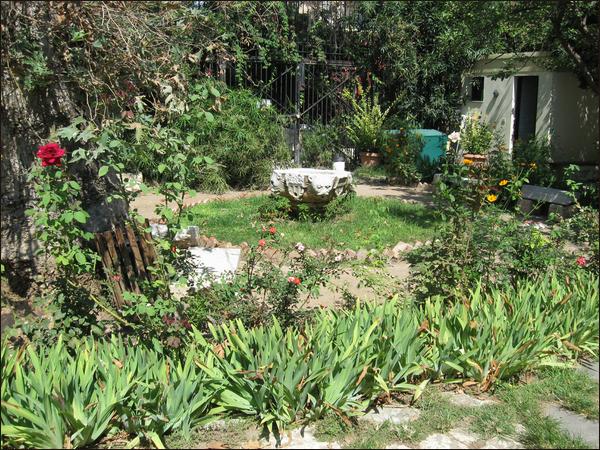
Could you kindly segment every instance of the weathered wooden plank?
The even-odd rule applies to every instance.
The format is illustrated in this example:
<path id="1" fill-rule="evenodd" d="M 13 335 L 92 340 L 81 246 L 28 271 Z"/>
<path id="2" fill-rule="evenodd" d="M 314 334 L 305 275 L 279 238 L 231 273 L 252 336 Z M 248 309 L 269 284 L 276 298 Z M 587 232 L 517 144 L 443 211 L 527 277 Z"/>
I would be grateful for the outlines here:
<path id="1" fill-rule="evenodd" d="M 122 231 L 120 227 L 115 227 L 114 231 L 119 255 L 125 266 L 125 271 L 127 275 L 127 279 L 129 287 L 133 292 L 140 293 L 140 290 L 138 286 L 136 281 L 132 263 L 131 261 L 130 252 L 126 242 Z"/>
<path id="2" fill-rule="evenodd" d="M 566 206 L 574 204 L 575 202 L 569 193 L 563 190 L 532 185 L 523 185 L 521 192 L 521 196 L 525 199 L 551 203 Z"/>
<path id="3" fill-rule="evenodd" d="M 153 264 L 157 257 L 156 251 L 154 247 L 152 235 L 144 229 L 142 232 L 142 236 L 141 242 L 143 242 L 143 247 L 146 252 L 147 250 L 146 257 L 148 261 L 148 266 Z M 145 226 L 147 230 L 150 226 L 148 219 L 145 219 Z"/>
<path id="4" fill-rule="evenodd" d="M 127 291 L 123 278 L 123 273 L 122 266 L 117 253 L 112 233 L 112 231 L 107 231 L 101 234 L 104 237 L 112 263 L 113 268 L 115 273 L 119 275 L 118 280 L 115 280 L 121 289 L 121 291 Z"/>
<path id="5" fill-rule="evenodd" d="M 134 262 L 137 273 L 139 277 L 143 278 L 148 279 L 148 277 L 142 255 L 138 246 L 138 240 L 136 235 L 134 231 L 129 224 L 125 226 L 125 231 L 129 240 L 130 245 L 132 253 L 134 258 Z"/>
<path id="6" fill-rule="evenodd" d="M 110 275 L 115 273 L 115 268 L 106 243 L 106 239 L 103 233 L 97 233 L 95 236 L 96 245 L 101 256 L 107 278 L 111 287 L 112 287 L 115 304 L 119 307 L 124 304 L 124 300 L 121 287 L 117 280 L 113 279 Z M 119 271 L 115 274 L 121 276 L 120 275 Z"/>

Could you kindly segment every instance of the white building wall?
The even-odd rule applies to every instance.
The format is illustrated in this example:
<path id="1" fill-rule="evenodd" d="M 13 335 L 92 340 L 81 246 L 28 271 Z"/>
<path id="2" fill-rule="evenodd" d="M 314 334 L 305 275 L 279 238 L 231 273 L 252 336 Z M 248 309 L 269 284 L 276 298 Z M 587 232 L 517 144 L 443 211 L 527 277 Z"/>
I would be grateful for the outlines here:
<path id="1" fill-rule="evenodd" d="M 493 80 L 491 77 L 485 76 L 484 80 L 483 101 L 469 101 L 468 85 L 470 80 L 468 77 L 465 81 L 463 94 L 466 100 L 462 109 L 461 114 L 472 115 L 476 113 L 483 117 L 484 121 L 491 124 L 496 130 L 505 146 L 509 148 L 511 128 L 511 121 L 513 94 L 513 82 L 512 77 L 504 80 L 499 79 Z M 494 96 L 494 91 L 498 91 L 498 96 Z"/>
<path id="2" fill-rule="evenodd" d="M 554 162 L 599 162 L 599 130 L 598 126 L 599 110 L 599 99 L 590 89 L 580 89 L 578 80 L 574 74 L 557 72 L 553 74 L 554 80 L 553 95 L 554 99 L 552 108 L 553 124 L 552 136 L 553 158 Z"/>

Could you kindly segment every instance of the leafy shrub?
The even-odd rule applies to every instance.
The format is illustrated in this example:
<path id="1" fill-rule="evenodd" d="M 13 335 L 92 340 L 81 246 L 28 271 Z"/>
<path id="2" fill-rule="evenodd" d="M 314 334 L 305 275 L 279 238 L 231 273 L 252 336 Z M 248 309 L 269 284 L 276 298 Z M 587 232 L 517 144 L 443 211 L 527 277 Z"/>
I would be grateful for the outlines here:
<path id="1" fill-rule="evenodd" d="M 513 163 L 516 169 L 521 168 L 529 168 L 529 183 L 534 185 L 549 186 L 555 182 L 556 178 L 550 165 L 551 161 L 551 146 L 546 140 L 532 138 L 527 141 L 516 140 L 513 150 Z"/>
<path id="2" fill-rule="evenodd" d="M 312 206 L 308 204 L 302 203 L 293 204 L 288 198 L 276 195 L 274 196 L 269 196 L 267 201 L 260 205 L 259 210 L 259 216 L 261 220 L 266 221 L 292 219 L 293 220 L 319 222 L 320 221 L 330 221 L 349 212 L 351 207 L 350 203 L 355 193 L 352 191 L 343 196 L 335 198 L 323 206 Z"/>
<path id="3" fill-rule="evenodd" d="M 382 110 L 378 99 L 378 95 L 374 95 L 371 101 L 369 98 L 370 87 L 364 92 L 359 82 L 358 87 L 359 98 L 358 101 L 348 89 L 344 91 L 343 96 L 350 104 L 353 112 L 346 118 L 347 122 L 346 129 L 350 140 L 354 145 L 357 152 L 381 152 L 385 143 L 384 124 L 393 106 L 393 104 L 386 109 Z"/>
<path id="4" fill-rule="evenodd" d="M 418 182 L 421 178 L 421 174 L 417 167 L 421 158 L 421 151 L 423 147 L 423 141 L 421 137 L 414 133 L 409 133 L 407 128 L 400 128 L 399 133 L 389 135 L 383 152 L 384 158 L 384 165 L 389 183 L 404 185 L 412 185 Z"/>
<path id="5" fill-rule="evenodd" d="M 330 277 L 338 272 L 338 267 L 341 259 L 331 254 L 326 257 L 309 256 L 303 244 L 297 243 L 294 248 L 285 248 L 279 244 L 280 234 L 272 224 L 268 228 L 264 226 L 258 242 L 250 246 L 244 265 L 236 277 L 223 279 L 220 283 L 213 283 L 211 288 L 201 290 L 184 301 L 189 303 L 186 314 L 198 328 L 205 327 L 207 320 L 219 323 L 228 319 L 239 319 L 250 325 L 269 322 L 272 316 L 276 318 L 285 326 L 295 324 L 303 315 L 302 306 L 312 297 L 318 294 L 320 286 L 324 286 Z M 279 252 L 279 259 L 275 260 L 267 255 Z M 291 255 L 292 250 L 296 251 Z"/>
<path id="6" fill-rule="evenodd" d="M 171 100 L 169 113 L 152 117 L 139 110 L 135 116 L 137 130 L 133 138 L 133 150 L 126 163 L 128 170 L 142 172 L 147 179 L 164 182 L 171 180 L 156 169 L 165 162 L 170 152 L 179 152 L 191 157 L 209 157 L 217 163 L 208 170 L 198 174 L 190 182 L 192 186 L 209 191 L 223 191 L 229 188 L 267 187 L 273 166 L 287 164 L 291 158 L 284 138 L 282 124 L 274 108 L 260 106 L 260 99 L 247 90 L 229 89 L 223 84 L 208 77 L 191 86 L 188 94 L 178 102 Z"/>
<path id="7" fill-rule="evenodd" d="M 310 167 L 331 169 L 334 155 L 341 153 L 342 145 L 342 139 L 341 132 L 338 125 L 334 124 L 327 125 L 317 124 L 316 126 L 302 133 L 302 150 L 300 163 L 304 167 Z"/>
<path id="8" fill-rule="evenodd" d="M 433 295 L 442 295 L 451 302 L 462 298 L 468 290 L 480 280 L 482 289 L 486 290 L 506 285 L 515 285 L 518 280 L 525 279 L 535 280 L 550 270 L 565 270 L 569 267 L 575 270 L 575 261 L 568 261 L 566 256 L 560 249 L 559 241 L 541 234 L 537 229 L 525 225 L 513 218 L 501 218 L 497 211 L 491 210 L 475 215 L 469 220 L 449 222 L 429 244 L 408 254 L 409 261 L 413 264 L 410 283 L 417 298 L 423 300 Z"/>
<path id="9" fill-rule="evenodd" d="M 211 79 L 206 79 L 192 88 L 190 98 L 192 105 L 189 111 L 181 116 L 177 123 L 187 134 L 186 138 L 199 154 L 210 157 L 221 165 L 223 177 L 228 186 L 236 188 L 263 187 L 268 185 L 273 166 L 288 163 L 292 157 L 285 142 L 282 124 L 277 113 L 272 107 L 260 107 L 260 100 L 249 91 L 229 89 Z M 214 94 L 218 93 L 216 105 L 206 103 L 206 90 Z M 201 115 L 198 121 L 196 110 L 209 110 L 213 119 L 206 120 Z"/>

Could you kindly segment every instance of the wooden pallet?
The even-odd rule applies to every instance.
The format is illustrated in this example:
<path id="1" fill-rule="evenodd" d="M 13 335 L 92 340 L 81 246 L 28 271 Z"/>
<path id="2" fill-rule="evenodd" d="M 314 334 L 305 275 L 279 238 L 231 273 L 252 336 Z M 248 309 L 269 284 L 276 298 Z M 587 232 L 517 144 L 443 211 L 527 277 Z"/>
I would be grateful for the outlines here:
<path id="1" fill-rule="evenodd" d="M 95 234 L 95 240 L 98 252 L 101 256 L 106 276 L 113 290 L 115 303 L 118 308 L 124 304 L 123 291 L 141 293 L 139 283 L 143 280 L 151 281 L 151 273 L 146 269 L 156 261 L 156 253 L 150 233 L 143 230 L 135 230 L 129 223 L 121 226 L 117 226 L 112 230 Z M 146 227 L 150 227 L 147 220 Z"/>

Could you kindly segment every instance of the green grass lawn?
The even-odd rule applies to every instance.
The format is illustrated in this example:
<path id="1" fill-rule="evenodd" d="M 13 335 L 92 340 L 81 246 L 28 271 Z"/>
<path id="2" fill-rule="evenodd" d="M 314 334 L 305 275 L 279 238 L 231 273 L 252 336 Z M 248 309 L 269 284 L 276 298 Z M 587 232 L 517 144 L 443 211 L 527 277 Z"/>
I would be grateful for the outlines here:
<path id="1" fill-rule="evenodd" d="M 352 173 L 354 182 L 364 182 L 369 183 L 376 182 L 383 182 L 387 178 L 387 174 L 383 167 L 361 167 L 356 168 Z"/>
<path id="2" fill-rule="evenodd" d="M 394 199 L 355 197 L 348 200 L 349 212 L 330 220 L 317 221 L 279 220 L 274 223 L 278 230 L 284 234 L 283 241 L 290 244 L 301 242 L 311 248 L 322 248 L 331 245 L 339 249 L 379 249 L 395 245 L 399 241 L 410 242 L 427 240 L 431 237 L 438 223 L 433 217 L 432 209 L 418 204 L 406 204 Z M 234 244 L 245 242 L 251 243 L 259 239 L 260 226 L 259 207 L 269 201 L 269 196 L 223 201 L 214 201 L 189 208 L 192 216 L 186 223 L 200 226 L 202 235 L 215 236 L 219 241 L 228 241 Z"/>

